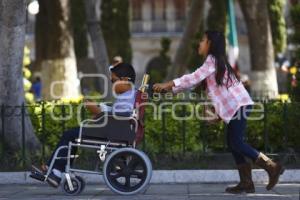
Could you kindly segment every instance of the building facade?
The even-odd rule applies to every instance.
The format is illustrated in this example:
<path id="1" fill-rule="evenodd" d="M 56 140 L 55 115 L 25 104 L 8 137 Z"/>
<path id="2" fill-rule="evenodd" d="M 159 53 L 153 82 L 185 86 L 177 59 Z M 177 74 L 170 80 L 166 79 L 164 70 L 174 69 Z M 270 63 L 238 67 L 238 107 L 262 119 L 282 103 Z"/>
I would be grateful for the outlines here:
<path id="1" fill-rule="evenodd" d="M 131 20 L 130 24 L 131 30 L 131 42 L 133 53 L 133 58 L 132 62 L 137 72 L 138 82 L 140 81 L 143 74 L 145 73 L 148 66 L 152 59 L 159 55 L 159 52 L 161 48 L 160 41 L 162 37 L 166 37 L 171 40 L 171 44 L 169 54 L 173 59 L 183 33 L 189 8 L 190 0 L 130 0 L 130 6 Z M 236 12 L 239 42 L 240 52 L 239 66 L 244 73 L 250 72 L 249 55 L 246 26 L 245 25 L 242 14 L 238 5 L 236 5 L 235 8 Z M 206 1 L 204 12 L 204 16 L 206 16 L 210 6 L 208 1 Z"/>
<path id="2" fill-rule="evenodd" d="M 133 58 L 132 63 L 136 70 L 138 79 L 138 83 L 145 72 L 150 61 L 158 55 L 161 48 L 160 42 L 162 37 L 166 37 L 171 40 L 170 53 L 171 58 L 174 56 L 183 31 L 188 9 L 188 0 L 130 0 L 131 22 L 130 21 L 131 33 L 131 42 L 133 53 Z"/>

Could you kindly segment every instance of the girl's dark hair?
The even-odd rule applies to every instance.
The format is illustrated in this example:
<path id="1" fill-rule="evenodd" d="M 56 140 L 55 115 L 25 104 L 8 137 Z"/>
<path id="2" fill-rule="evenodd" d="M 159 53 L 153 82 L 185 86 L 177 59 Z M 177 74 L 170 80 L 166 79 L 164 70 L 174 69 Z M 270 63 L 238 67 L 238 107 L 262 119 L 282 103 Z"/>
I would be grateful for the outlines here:
<path id="1" fill-rule="evenodd" d="M 220 86 L 224 85 L 228 88 L 232 85 L 239 81 L 239 79 L 236 73 L 228 62 L 227 60 L 226 51 L 226 44 L 225 37 L 223 33 L 218 31 L 206 31 L 205 34 L 210 42 L 210 46 L 209 50 L 208 55 L 212 55 L 214 57 L 216 64 L 216 76 L 215 74 L 216 81 L 219 87 Z M 227 79 L 225 84 L 224 82 L 224 76 L 227 69 Z"/>

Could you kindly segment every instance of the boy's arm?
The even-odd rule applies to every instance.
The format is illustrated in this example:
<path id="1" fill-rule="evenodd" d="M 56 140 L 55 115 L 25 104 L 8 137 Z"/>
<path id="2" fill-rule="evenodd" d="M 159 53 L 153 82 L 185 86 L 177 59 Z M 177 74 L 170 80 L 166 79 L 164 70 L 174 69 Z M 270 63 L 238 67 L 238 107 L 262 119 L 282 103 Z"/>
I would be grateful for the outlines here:
<path id="1" fill-rule="evenodd" d="M 96 105 L 97 104 L 89 100 L 85 100 L 85 106 L 87 109 L 88 110 L 94 115 L 97 115 L 101 113 L 101 108 L 100 108 Z"/>

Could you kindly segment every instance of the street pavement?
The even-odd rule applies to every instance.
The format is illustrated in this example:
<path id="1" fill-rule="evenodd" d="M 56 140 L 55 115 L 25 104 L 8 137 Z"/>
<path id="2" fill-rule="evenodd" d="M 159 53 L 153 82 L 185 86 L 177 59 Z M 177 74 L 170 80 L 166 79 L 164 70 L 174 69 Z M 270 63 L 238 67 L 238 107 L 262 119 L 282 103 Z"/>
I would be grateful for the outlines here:
<path id="1" fill-rule="evenodd" d="M 292 183 L 294 184 L 278 184 L 272 191 L 265 191 L 265 185 L 260 184 L 256 185 L 256 194 L 247 194 L 233 195 L 224 193 L 224 188 L 229 184 L 151 184 L 144 193 L 132 196 L 121 196 L 113 193 L 104 185 L 97 185 L 93 184 L 87 185 L 84 191 L 79 196 L 67 196 L 62 192 L 61 188 L 57 189 L 52 188 L 44 184 L 13 185 L 4 185 L 3 182 L 0 186 L 0 200 L 5 200 L 9 199 L 18 200 L 27 200 L 31 199 L 36 200 L 65 200 L 69 199 L 76 200 L 86 200 L 90 199 L 107 200 L 182 200 L 237 200 L 277 200 L 281 199 L 288 200 L 300 200 L 299 194 L 300 192 L 300 184 Z"/>

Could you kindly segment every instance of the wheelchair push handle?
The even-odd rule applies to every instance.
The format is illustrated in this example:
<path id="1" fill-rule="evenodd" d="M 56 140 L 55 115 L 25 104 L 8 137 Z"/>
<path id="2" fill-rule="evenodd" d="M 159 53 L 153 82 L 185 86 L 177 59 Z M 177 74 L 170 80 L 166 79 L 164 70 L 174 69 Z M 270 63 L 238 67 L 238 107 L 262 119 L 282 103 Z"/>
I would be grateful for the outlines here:
<path id="1" fill-rule="evenodd" d="M 148 88 L 149 86 L 148 82 L 149 83 L 150 78 L 149 74 L 145 74 L 143 77 L 141 86 L 140 86 L 139 90 L 144 93 Z"/>

